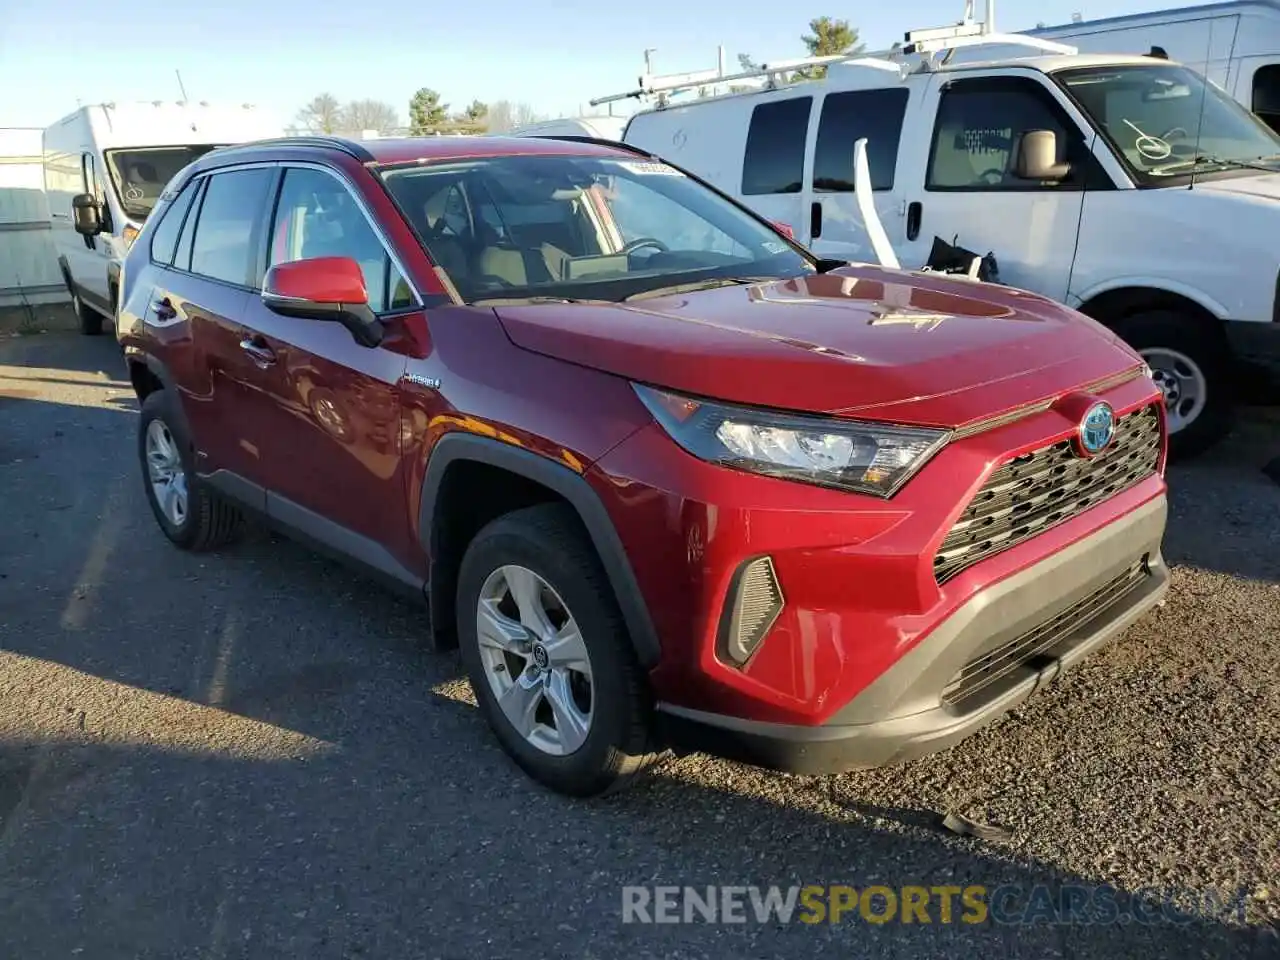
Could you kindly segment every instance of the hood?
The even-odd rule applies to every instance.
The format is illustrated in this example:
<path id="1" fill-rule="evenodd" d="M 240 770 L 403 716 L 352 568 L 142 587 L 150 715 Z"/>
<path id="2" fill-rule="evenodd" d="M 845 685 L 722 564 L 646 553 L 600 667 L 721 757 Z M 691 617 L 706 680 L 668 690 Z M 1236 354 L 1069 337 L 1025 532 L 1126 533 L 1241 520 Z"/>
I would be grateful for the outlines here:
<path id="1" fill-rule="evenodd" d="M 614 304 L 540 304 L 495 307 L 510 340 L 525 349 L 656 386 L 722 400 L 773 408 L 933 426 L 959 427 L 1083 387 L 1140 365 L 1138 356 L 1098 323 L 1047 299 L 1010 288 L 917 273 L 892 272 L 870 267 L 850 267 L 820 275 Z"/>
<path id="2" fill-rule="evenodd" d="M 1239 176 L 1206 182 L 1197 181 L 1194 188 L 1195 192 L 1205 191 L 1206 193 L 1275 201 L 1280 201 L 1280 174 L 1270 174 L 1259 173 L 1249 176 Z"/>

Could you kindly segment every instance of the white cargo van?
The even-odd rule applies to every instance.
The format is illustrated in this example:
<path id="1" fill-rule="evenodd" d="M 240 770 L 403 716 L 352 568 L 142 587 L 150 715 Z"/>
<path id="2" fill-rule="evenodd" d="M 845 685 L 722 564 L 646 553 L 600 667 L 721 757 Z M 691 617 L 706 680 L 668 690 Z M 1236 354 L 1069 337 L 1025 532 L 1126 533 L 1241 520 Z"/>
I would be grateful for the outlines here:
<path id="1" fill-rule="evenodd" d="M 1275 0 L 1234 0 L 1138 14 L 1049 26 L 1028 31 L 1027 35 L 1070 43 L 1083 53 L 1146 54 L 1155 51 L 1203 73 L 1274 128 L 1280 130 L 1280 3 Z"/>
<path id="2" fill-rule="evenodd" d="M 505 136 L 566 138 L 571 137 L 585 137 L 594 139 L 620 141 L 629 118 L 606 115 L 594 116 L 570 117 L 536 122 L 519 127 L 505 134 L 498 134 Z"/>
<path id="3" fill-rule="evenodd" d="M 251 106 L 213 106 L 206 104 L 147 102 L 83 106 L 46 129 L 43 138 L 44 180 L 58 265 L 85 334 L 101 333 L 104 318 L 113 319 L 120 262 L 170 178 L 197 157 L 218 146 L 281 135 L 281 126 Z"/>
<path id="4" fill-rule="evenodd" d="M 959 26 L 908 33 L 905 47 L 882 55 L 792 61 L 763 67 L 771 90 L 680 102 L 684 87 L 643 76 L 640 89 L 591 101 L 657 97 L 658 104 L 634 114 L 622 138 L 705 178 L 774 221 L 791 225 L 796 238 L 827 257 L 875 262 L 853 192 L 853 144 L 865 137 L 876 209 L 901 263 L 918 268 L 928 262 L 935 237 L 996 259 L 1000 281 L 1063 301 L 1110 326 L 1144 355 L 1163 389 L 1175 454 L 1190 456 L 1224 434 L 1243 371 L 1265 385 L 1267 367 L 1280 366 L 1280 250 L 1263 239 L 1280 234 L 1280 136 L 1194 71 L 1169 61 L 1137 56 L 1078 55 L 1069 47 L 1039 38 L 995 33 L 967 19 Z M 808 65 L 827 66 L 826 79 L 794 83 L 793 70 Z M 992 45 L 1023 56 L 989 60 Z"/>

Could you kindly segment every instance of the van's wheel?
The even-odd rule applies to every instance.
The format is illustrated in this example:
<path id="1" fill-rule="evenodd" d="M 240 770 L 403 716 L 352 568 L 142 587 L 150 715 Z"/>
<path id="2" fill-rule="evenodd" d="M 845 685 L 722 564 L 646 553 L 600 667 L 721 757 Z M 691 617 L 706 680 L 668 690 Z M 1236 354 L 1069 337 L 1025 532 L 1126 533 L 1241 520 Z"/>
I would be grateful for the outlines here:
<path id="1" fill-rule="evenodd" d="M 462 561 L 457 594 L 459 649 L 481 710 L 507 754 L 531 777 L 558 792 L 576 796 L 595 796 L 624 786 L 654 761 L 650 725 L 651 703 L 643 671 L 636 659 L 608 581 L 574 511 L 559 505 L 543 505 L 516 511 L 489 523 L 471 542 Z"/>
<path id="2" fill-rule="evenodd" d="M 80 330 L 83 335 L 96 336 L 102 334 L 104 317 L 86 304 L 74 286 L 68 281 L 71 297 L 72 308 L 79 322 Z"/>
<path id="3" fill-rule="evenodd" d="M 171 405 L 174 401 L 166 390 L 157 390 L 146 397 L 141 408 L 138 435 L 138 450 L 148 502 L 163 532 L 176 545 L 186 550 L 199 551 L 212 549 L 232 541 L 241 530 L 243 519 L 240 511 L 199 480 L 193 468 L 190 444 Z"/>
<path id="4" fill-rule="evenodd" d="M 1172 311 L 1158 310 L 1131 315 L 1112 325 L 1115 331 L 1141 354 L 1151 369 L 1153 378 L 1162 391 L 1170 436 L 1170 459 L 1186 459 L 1200 454 L 1221 440 L 1231 428 L 1234 402 L 1231 355 L 1221 333 L 1199 320 Z"/>

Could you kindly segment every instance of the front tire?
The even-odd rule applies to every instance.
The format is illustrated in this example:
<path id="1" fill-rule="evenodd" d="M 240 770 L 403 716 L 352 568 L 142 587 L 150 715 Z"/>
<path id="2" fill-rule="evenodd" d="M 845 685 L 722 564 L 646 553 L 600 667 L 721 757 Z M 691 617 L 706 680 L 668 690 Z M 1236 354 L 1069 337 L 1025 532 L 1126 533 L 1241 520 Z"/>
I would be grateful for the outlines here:
<path id="1" fill-rule="evenodd" d="M 87 305 L 73 285 L 68 280 L 68 285 L 71 290 L 72 308 L 77 318 L 82 335 L 97 336 L 103 334 L 104 317 Z"/>
<path id="2" fill-rule="evenodd" d="M 166 390 L 158 390 L 147 396 L 142 404 L 138 436 L 138 451 L 147 498 L 157 522 L 168 539 L 182 549 L 194 551 L 210 550 L 234 540 L 242 526 L 242 515 L 237 509 L 199 479 L 193 468 L 190 444 L 172 407 L 173 400 Z"/>
<path id="3" fill-rule="evenodd" d="M 1171 311 L 1149 311 L 1126 317 L 1114 325 L 1115 332 L 1141 354 L 1151 368 L 1153 377 L 1164 393 L 1165 408 L 1170 434 L 1170 460 L 1189 459 L 1202 453 L 1220 441 L 1230 430 L 1233 418 L 1234 390 L 1230 352 L 1221 333 L 1197 319 Z"/>
<path id="4" fill-rule="evenodd" d="M 505 752 L 533 779 L 563 794 L 585 798 L 625 787 L 655 759 L 651 739 L 649 690 L 608 581 L 574 511 L 562 505 L 543 505 L 513 512 L 486 525 L 469 545 L 460 569 L 457 600 L 460 652 L 480 708 Z"/>

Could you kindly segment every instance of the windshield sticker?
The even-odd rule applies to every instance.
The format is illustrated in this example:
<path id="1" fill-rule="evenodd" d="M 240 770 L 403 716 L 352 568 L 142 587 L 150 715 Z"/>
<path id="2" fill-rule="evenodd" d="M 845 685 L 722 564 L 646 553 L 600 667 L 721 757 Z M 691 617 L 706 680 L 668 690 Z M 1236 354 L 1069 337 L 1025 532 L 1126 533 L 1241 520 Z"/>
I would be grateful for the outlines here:
<path id="1" fill-rule="evenodd" d="M 774 255 L 779 255 L 787 252 L 787 248 L 784 244 L 772 241 L 766 241 L 761 243 L 761 247 L 768 253 Z"/>
<path id="2" fill-rule="evenodd" d="M 658 162 L 646 162 L 620 161 L 618 165 L 624 169 L 635 174 L 645 175 L 673 176 L 677 177 L 684 176 L 681 172 L 665 164 Z"/>
<path id="3" fill-rule="evenodd" d="M 1172 153 L 1172 148 L 1164 139 L 1146 134 L 1134 123 L 1126 119 L 1122 121 L 1138 135 L 1134 143 L 1134 148 L 1146 159 L 1153 161 L 1160 161 L 1168 158 Z"/>

